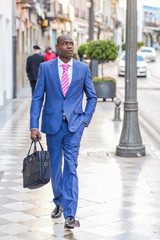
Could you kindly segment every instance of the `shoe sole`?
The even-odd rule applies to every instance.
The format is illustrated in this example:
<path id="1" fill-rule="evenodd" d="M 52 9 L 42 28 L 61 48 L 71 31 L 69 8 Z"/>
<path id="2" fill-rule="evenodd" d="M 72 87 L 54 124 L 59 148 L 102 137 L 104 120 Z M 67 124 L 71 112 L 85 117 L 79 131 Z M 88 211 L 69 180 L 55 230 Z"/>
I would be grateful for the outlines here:
<path id="1" fill-rule="evenodd" d="M 74 229 L 74 227 L 64 226 L 64 229 L 68 230 L 73 229 Z"/>
<path id="2" fill-rule="evenodd" d="M 58 216 L 52 216 L 51 214 L 51 218 L 56 219 L 61 217 L 63 215 L 61 214 Z"/>
<path id="3" fill-rule="evenodd" d="M 76 227 L 80 227 L 80 225 L 76 226 L 78 225 L 71 226 L 65 225 L 64 228 L 67 229 L 74 229 Z"/>

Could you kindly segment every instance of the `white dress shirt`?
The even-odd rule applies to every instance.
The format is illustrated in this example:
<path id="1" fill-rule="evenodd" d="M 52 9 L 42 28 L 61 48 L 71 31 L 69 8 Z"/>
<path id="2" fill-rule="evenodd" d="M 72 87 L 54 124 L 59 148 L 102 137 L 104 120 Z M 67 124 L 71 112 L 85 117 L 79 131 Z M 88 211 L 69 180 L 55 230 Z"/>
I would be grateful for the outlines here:
<path id="1" fill-rule="evenodd" d="M 69 67 L 67 71 L 69 78 L 69 86 L 71 83 L 72 79 L 73 65 L 73 61 L 72 57 L 71 59 L 67 64 L 62 61 L 61 60 L 58 56 L 58 69 L 60 81 L 62 80 L 63 68 L 61 65 L 69 65 Z"/>

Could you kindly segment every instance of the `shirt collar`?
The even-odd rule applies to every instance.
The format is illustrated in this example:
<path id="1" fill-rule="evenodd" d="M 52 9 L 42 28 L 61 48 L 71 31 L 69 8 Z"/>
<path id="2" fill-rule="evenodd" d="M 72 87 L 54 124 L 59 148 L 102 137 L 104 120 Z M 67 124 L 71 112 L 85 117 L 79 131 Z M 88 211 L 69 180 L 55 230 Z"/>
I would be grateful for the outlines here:
<path id="1" fill-rule="evenodd" d="M 58 66 L 62 65 L 62 64 L 66 65 L 66 64 L 66 63 L 64 63 L 58 56 Z M 73 65 L 73 58 L 71 58 L 71 60 L 67 63 L 67 65 L 69 65 L 71 68 Z"/>

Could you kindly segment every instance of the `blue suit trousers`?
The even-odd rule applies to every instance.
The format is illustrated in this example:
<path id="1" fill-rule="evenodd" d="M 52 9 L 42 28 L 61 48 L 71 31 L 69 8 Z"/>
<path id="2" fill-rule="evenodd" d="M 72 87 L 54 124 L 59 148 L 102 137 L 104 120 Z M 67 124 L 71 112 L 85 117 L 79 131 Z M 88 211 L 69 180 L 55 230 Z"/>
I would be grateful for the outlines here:
<path id="1" fill-rule="evenodd" d="M 83 122 L 75 133 L 68 131 L 68 124 L 66 120 L 63 120 L 59 132 L 54 135 L 46 134 L 48 150 L 50 155 L 51 167 L 51 180 L 53 191 L 54 197 L 53 201 L 57 207 L 59 205 L 63 206 L 64 216 L 65 220 L 69 216 L 75 217 L 77 208 L 78 200 L 78 186 L 77 167 L 78 163 L 77 160 L 79 152 L 81 138 L 83 133 L 84 127 Z M 62 156 L 64 153 L 64 159 L 63 170 L 62 167 Z"/>

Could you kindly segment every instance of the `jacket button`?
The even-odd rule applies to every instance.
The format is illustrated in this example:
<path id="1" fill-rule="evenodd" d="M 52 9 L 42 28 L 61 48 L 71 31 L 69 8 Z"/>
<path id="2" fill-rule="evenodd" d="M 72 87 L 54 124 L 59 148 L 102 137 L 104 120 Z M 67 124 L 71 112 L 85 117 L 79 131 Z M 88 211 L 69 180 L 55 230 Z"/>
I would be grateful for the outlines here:
<path id="1" fill-rule="evenodd" d="M 64 112 L 62 109 L 61 112 Z"/>

